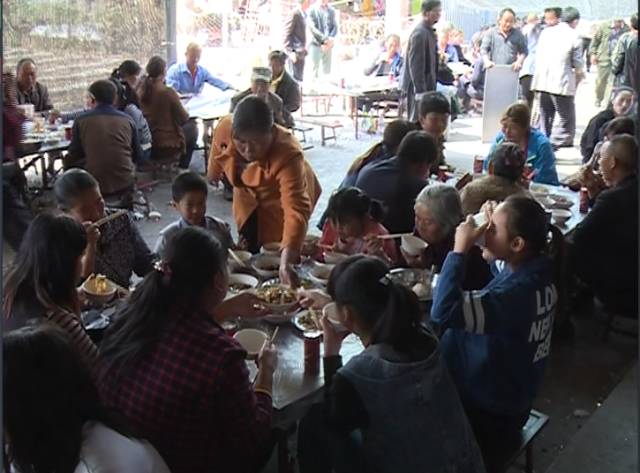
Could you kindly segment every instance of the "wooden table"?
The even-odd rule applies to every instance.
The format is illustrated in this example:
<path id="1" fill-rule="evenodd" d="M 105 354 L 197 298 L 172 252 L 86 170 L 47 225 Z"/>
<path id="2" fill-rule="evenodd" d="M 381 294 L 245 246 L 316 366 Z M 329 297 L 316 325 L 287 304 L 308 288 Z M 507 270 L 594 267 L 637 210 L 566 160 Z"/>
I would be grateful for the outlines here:
<path id="1" fill-rule="evenodd" d="M 355 138 L 358 139 L 358 132 L 359 128 L 358 119 L 364 116 L 358 112 L 357 103 L 358 99 L 364 97 L 368 94 L 372 93 L 389 92 L 398 88 L 398 83 L 389 81 L 388 77 L 376 77 L 375 80 L 365 80 L 361 81 L 357 84 L 342 86 L 330 83 L 322 84 L 313 84 L 305 91 L 301 88 L 303 96 L 311 97 L 340 96 L 349 98 L 350 102 L 350 118 L 354 121 Z M 300 117 L 304 116 L 303 115 L 301 106 Z"/>
<path id="2" fill-rule="evenodd" d="M 23 148 L 24 147 L 22 155 L 19 159 L 27 161 L 20 167 L 25 172 L 31 165 L 35 167 L 39 165 L 41 174 L 42 189 L 49 189 L 49 175 L 50 167 L 47 162 L 47 156 L 50 158 L 56 159 L 56 155 L 61 156 L 61 153 L 67 150 L 70 144 L 70 141 L 64 139 L 56 142 L 44 142 L 35 150 L 31 150 L 28 148 L 29 144 L 22 143 Z"/>

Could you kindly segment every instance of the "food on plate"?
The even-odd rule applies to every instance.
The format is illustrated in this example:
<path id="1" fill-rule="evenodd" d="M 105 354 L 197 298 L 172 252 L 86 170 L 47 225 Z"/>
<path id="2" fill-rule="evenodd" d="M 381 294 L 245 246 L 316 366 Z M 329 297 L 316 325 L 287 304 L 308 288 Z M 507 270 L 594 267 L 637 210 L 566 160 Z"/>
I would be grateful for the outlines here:
<path id="1" fill-rule="evenodd" d="M 271 286 L 266 286 L 258 289 L 256 292 L 257 297 L 269 304 L 279 304 L 279 305 L 295 303 L 297 299 L 296 296 L 296 292 L 290 288 L 282 286 L 275 285 Z"/>
<path id="2" fill-rule="evenodd" d="M 421 282 L 415 284 L 412 288 L 412 290 L 420 299 L 425 298 L 429 296 L 431 292 L 431 288 L 426 284 Z"/>
<path id="3" fill-rule="evenodd" d="M 105 294 L 109 294 L 114 290 L 112 285 L 105 275 L 99 274 L 90 276 L 87 281 L 87 288 L 96 294 L 100 295 Z"/>
<path id="4" fill-rule="evenodd" d="M 299 325 L 303 328 L 304 331 L 321 331 L 322 327 L 320 321 L 321 314 L 314 309 L 310 309 L 299 316 L 297 320 Z"/>

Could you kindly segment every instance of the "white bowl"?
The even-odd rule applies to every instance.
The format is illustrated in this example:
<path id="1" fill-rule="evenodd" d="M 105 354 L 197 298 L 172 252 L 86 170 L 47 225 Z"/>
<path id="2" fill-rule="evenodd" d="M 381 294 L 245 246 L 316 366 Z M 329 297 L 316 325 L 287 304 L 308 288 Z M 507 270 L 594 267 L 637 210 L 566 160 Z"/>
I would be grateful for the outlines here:
<path id="1" fill-rule="evenodd" d="M 271 243 L 266 243 L 262 245 L 260 252 L 263 254 L 268 255 L 280 255 L 281 251 L 281 246 L 280 242 L 269 242 Z"/>
<path id="2" fill-rule="evenodd" d="M 235 295 L 250 289 L 256 288 L 259 284 L 258 279 L 253 276 L 246 274 L 235 273 L 229 275 L 229 288 L 228 292 L 232 295 Z M 241 287 L 233 288 L 234 284 L 236 286 L 245 286 Z"/>
<path id="3" fill-rule="evenodd" d="M 554 206 L 555 202 L 554 200 L 550 198 L 547 195 L 537 194 L 536 193 L 535 198 L 544 208 L 550 209 Z"/>
<path id="4" fill-rule="evenodd" d="M 401 237 L 401 248 L 408 254 L 412 256 L 419 256 L 424 250 L 428 245 L 426 242 L 418 237 L 411 235 L 406 235 Z"/>
<path id="5" fill-rule="evenodd" d="M 91 302 L 97 305 L 101 305 L 109 302 L 115 296 L 117 289 L 115 285 L 110 280 L 105 278 L 105 282 L 107 286 L 107 291 L 98 291 L 96 284 L 96 277 L 92 276 L 84 281 L 81 287 L 82 291 Z"/>
<path id="6" fill-rule="evenodd" d="M 331 264 L 326 264 L 315 262 L 314 265 L 309 272 L 309 278 L 314 282 L 325 286 L 328 282 L 331 272 L 335 266 Z"/>
<path id="7" fill-rule="evenodd" d="M 551 212 L 553 221 L 558 224 L 561 225 L 565 224 L 567 220 L 569 220 L 572 216 L 572 212 L 568 210 L 560 209 L 553 209 Z"/>
<path id="8" fill-rule="evenodd" d="M 483 211 L 482 211 L 472 216 L 476 227 L 480 227 L 481 226 L 487 222 L 487 217 L 485 212 Z"/>
<path id="9" fill-rule="evenodd" d="M 254 359 L 256 358 L 265 342 L 268 340 L 268 336 L 264 331 L 253 329 L 242 329 L 235 333 L 234 337 L 238 342 L 247 352 L 247 358 Z"/>
<path id="10" fill-rule="evenodd" d="M 332 251 L 325 251 L 324 254 L 324 259 L 325 263 L 334 265 L 349 257 L 349 255 L 348 254 Z"/>
<path id="11" fill-rule="evenodd" d="M 337 332 L 347 332 L 347 329 L 338 318 L 337 305 L 333 302 L 326 305 L 323 309 L 323 315 L 326 315 L 329 321 Z"/>
<path id="12" fill-rule="evenodd" d="M 278 276 L 280 263 L 280 257 L 276 255 L 261 254 L 256 256 L 252 265 L 254 269 L 261 277 L 266 278 L 270 278 Z"/>

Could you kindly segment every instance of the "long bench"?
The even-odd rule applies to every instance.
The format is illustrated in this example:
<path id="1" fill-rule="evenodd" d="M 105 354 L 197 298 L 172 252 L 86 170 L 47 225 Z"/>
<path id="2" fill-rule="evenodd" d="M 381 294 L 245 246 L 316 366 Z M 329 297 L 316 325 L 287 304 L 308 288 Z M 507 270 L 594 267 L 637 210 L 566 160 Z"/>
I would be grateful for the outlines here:
<path id="1" fill-rule="evenodd" d="M 518 446 L 514 451 L 509 453 L 505 467 L 502 473 L 506 473 L 511 467 L 515 465 L 519 457 L 524 453 L 525 459 L 524 471 L 527 473 L 534 473 L 533 443 L 535 439 L 548 422 L 549 418 L 547 415 L 535 410 L 531 410 L 528 420 L 522 430 L 520 442 Z"/>
<path id="2" fill-rule="evenodd" d="M 301 123 L 320 127 L 321 131 L 321 143 L 324 147 L 327 141 L 332 140 L 337 141 L 336 129 L 344 126 L 340 121 L 336 120 L 325 119 L 316 117 L 307 117 L 297 118 L 297 122 Z M 327 130 L 332 130 L 330 135 L 327 134 Z M 305 138 L 306 141 L 306 135 Z"/>

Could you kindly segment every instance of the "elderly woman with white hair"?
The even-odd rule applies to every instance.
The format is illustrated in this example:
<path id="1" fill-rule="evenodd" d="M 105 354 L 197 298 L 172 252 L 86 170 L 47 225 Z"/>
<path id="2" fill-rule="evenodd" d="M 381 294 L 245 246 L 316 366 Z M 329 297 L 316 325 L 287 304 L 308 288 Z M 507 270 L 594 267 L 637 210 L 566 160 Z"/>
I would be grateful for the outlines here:
<path id="1" fill-rule="evenodd" d="M 448 253 L 453 250 L 455 232 L 457 227 L 463 220 L 462 206 L 460 196 L 455 188 L 441 183 L 433 183 L 424 188 L 417 197 L 415 205 L 415 235 L 425 241 L 428 245 L 420 256 L 412 256 L 402 250 L 404 258 L 408 265 L 415 268 L 429 268 L 434 267 L 436 272 L 439 272 Z M 463 286 L 466 290 L 479 289 L 485 286 L 491 278 L 491 273 L 488 265 L 482 257 L 481 247 L 476 246 L 470 250 L 466 257 L 467 261 Z"/>

